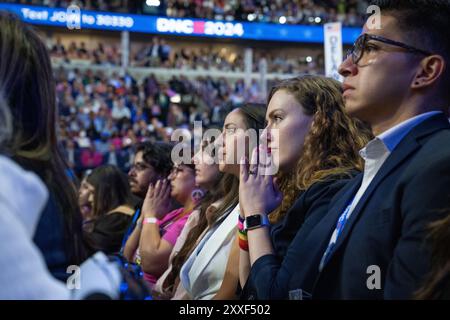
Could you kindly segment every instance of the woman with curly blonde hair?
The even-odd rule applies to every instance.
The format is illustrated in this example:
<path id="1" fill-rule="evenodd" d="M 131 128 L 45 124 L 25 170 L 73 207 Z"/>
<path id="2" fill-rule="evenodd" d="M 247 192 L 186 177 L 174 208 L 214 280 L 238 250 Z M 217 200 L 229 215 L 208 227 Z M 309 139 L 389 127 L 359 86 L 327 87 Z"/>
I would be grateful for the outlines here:
<path id="1" fill-rule="evenodd" d="M 259 257 L 269 254 L 276 254 L 282 261 L 292 240 L 310 212 L 314 212 L 308 223 L 316 223 L 326 212 L 327 205 L 344 184 L 362 169 L 363 163 L 358 153 L 370 139 L 371 133 L 362 123 L 349 117 L 344 110 L 341 85 L 337 81 L 319 76 L 303 76 L 281 82 L 272 88 L 268 100 L 268 109 L 266 115 L 267 126 L 261 137 L 262 142 L 267 141 L 267 146 L 263 147 L 264 143 L 254 152 L 250 167 L 246 158 L 241 168 L 239 197 L 241 209 L 239 227 L 239 274 L 241 285 L 245 284 L 250 271 L 250 267 Z M 263 178 L 257 179 L 265 168 L 255 163 L 257 159 L 271 160 L 272 167 L 279 168 L 272 181 L 272 175 L 262 174 Z M 247 237 L 247 230 L 263 226 L 272 226 L 257 237 Z M 277 201 L 266 206 L 266 188 L 272 188 L 277 195 Z M 272 292 L 255 298 L 261 299 L 286 297 L 287 293 Z M 255 226 L 250 225 L 252 220 L 257 221 Z M 245 291 L 243 297 L 249 298 Z"/>

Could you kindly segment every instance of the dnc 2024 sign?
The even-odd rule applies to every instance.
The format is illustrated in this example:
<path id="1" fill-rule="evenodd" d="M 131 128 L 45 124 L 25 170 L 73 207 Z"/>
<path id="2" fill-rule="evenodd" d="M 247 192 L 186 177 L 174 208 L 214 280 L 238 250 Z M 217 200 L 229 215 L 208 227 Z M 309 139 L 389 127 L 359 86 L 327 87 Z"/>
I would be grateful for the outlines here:
<path id="1" fill-rule="evenodd" d="M 121 14 L 80 10 L 73 6 L 66 9 L 60 8 L 50 8 L 35 6 L 18 5 L 0 2 L 0 10 L 6 10 L 14 13 L 27 23 L 75 29 L 83 28 L 90 29 L 136 32 L 154 34 L 169 34 L 181 36 L 190 36 L 240 39 L 260 41 L 278 41 L 312 43 L 324 43 L 324 29 L 320 26 L 286 25 L 262 23 L 235 22 L 215 21 L 196 19 L 181 19 L 165 17 Z M 361 32 L 360 28 L 342 28 L 343 43 L 352 44 Z"/>

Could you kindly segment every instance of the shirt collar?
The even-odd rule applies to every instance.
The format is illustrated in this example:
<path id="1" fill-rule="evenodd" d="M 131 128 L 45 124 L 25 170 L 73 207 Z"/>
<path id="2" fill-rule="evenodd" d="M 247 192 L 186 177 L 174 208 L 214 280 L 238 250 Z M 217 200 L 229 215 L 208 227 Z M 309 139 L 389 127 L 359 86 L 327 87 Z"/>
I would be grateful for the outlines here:
<path id="1" fill-rule="evenodd" d="M 424 113 L 409 119 L 403 122 L 388 130 L 377 136 L 377 138 L 381 140 L 391 153 L 402 140 L 413 128 L 429 118 L 435 115 L 442 113 L 441 111 L 432 111 L 430 112 Z"/>
<path id="2" fill-rule="evenodd" d="M 416 126 L 427 119 L 437 114 L 443 113 L 440 111 L 433 111 L 431 112 L 424 113 L 409 119 L 384 132 L 376 137 L 372 140 L 359 152 L 362 158 L 366 160 L 373 159 L 373 160 L 378 159 L 382 157 L 386 154 L 390 154 L 406 135 Z"/>
<path id="3" fill-rule="evenodd" d="M 389 151 L 385 145 L 382 140 L 377 137 L 376 137 L 367 144 L 364 148 L 359 151 L 360 155 L 365 161 L 381 159 L 386 153 L 389 153 Z"/>

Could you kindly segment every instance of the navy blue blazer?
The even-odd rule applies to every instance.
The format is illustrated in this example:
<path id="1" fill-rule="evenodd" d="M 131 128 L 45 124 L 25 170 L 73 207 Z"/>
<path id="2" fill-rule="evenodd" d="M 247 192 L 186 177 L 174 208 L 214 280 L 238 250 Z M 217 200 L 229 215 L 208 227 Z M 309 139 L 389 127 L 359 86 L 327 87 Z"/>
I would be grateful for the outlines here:
<path id="1" fill-rule="evenodd" d="M 450 125 L 445 115 L 436 115 L 426 120 L 411 130 L 399 144 L 384 163 L 355 208 L 338 240 L 332 255 L 320 273 L 319 264 L 338 219 L 361 185 L 362 173 L 353 179 L 334 197 L 329 206 L 327 215 L 308 223 L 315 214 L 312 210 L 289 247 L 285 257 L 281 259 L 274 255 L 266 255 L 257 260 L 252 267 L 249 278 L 244 290 L 249 298 L 266 299 L 287 299 L 290 291 L 300 289 L 312 294 L 314 299 L 410 299 L 421 285 L 424 278 L 430 270 L 430 251 L 425 241 L 428 226 L 430 222 L 445 217 L 450 211 L 450 194 L 448 190 L 450 183 Z"/>
<path id="2" fill-rule="evenodd" d="M 270 234 L 272 245 L 276 254 L 280 257 L 284 257 L 286 252 L 297 233 L 304 223 L 309 212 L 314 211 L 314 216 L 310 216 L 307 223 L 315 225 L 317 219 L 320 219 L 327 213 L 328 205 L 334 196 L 354 177 L 361 172 L 353 170 L 345 174 L 333 175 L 328 177 L 324 180 L 316 183 L 311 186 L 299 196 L 292 207 L 288 211 L 283 219 L 271 227 Z"/>
<path id="3" fill-rule="evenodd" d="M 347 174 L 335 175 L 329 177 L 325 180 L 314 184 L 299 196 L 292 207 L 288 211 L 285 216 L 279 223 L 272 226 L 270 234 L 272 244 L 275 254 L 270 258 L 281 263 L 286 255 L 291 246 L 291 242 L 296 238 L 300 228 L 304 237 L 327 213 L 329 204 L 335 195 L 354 177 L 360 172 L 353 170 Z M 285 277 L 281 275 L 279 285 L 267 287 L 267 292 L 255 292 L 252 281 L 249 281 L 240 294 L 241 299 L 263 299 L 278 298 L 285 292 L 287 292 Z M 250 274 L 250 280 L 255 274 L 254 267 Z M 260 260 L 270 256 L 266 256 L 257 261 L 258 264 Z"/>

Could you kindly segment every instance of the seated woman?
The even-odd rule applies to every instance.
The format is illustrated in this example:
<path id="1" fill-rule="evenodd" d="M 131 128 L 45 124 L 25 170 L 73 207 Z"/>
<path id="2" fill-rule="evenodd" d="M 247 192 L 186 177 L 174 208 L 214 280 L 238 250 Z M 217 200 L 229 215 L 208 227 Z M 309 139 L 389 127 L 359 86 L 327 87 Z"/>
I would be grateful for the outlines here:
<path id="1" fill-rule="evenodd" d="M 240 252 L 239 261 L 241 286 L 246 283 L 250 269 L 260 257 L 272 255 L 270 268 L 261 261 L 251 272 L 243 297 L 261 299 L 282 299 L 288 296 L 288 285 L 300 262 L 293 264 L 287 253 L 291 254 L 294 238 L 300 228 L 305 224 L 313 226 L 326 214 L 328 204 L 332 198 L 358 170 L 362 169 L 362 162 L 358 155 L 358 150 L 364 146 L 371 136 L 370 131 L 345 114 L 340 84 L 334 80 L 316 76 L 305 76 L 284 81 L 273 88 L 269 96 L 269 104 L 266 118 L 267 126 L 261 140 L 268 142 L 253 153 L 252 165 L 243 164 L 241 168 L 239 196 L 242 211 L 239 224 Z M 261 164 L 270 164 L 279 169 L 274 183 L 274 172 L 265 172 L 265 167 L 257 164 L 257 155 Z M 262 219 L 254 226 L 249 225 L 252 218 Z"/>
<path id="2" fill-rule="evenodd" d="M 196 206 L 198 199 L 191 196 L 197 193 L 195 183 L 195 173 L 193 165 L 185 164 L 175 164 L 167 180 L 158 180 L 156 184 L 149 187 L 142 208 L 142 213 L 133 232 L 127 241 L 125 247 L 123 254 L 128 261 L 136 263 L 141 266 L 144 273 L 144 277 L 152 288 L 158 279 L 168 267 L 169 257 L 183 228 L 192 212 Z M 169 212 L 171 204 L 171 197 L 184 207 Z"/>
<path id="3" fill-rule="evenodd" d="M 224 298 L 233 298 L 235 294 L 235 288 L 224 286 L 222 284 L 226 272 L 227 258 L 236 237 L 235 225 L 239 212 L 237 196 L 239 168 L 237 152 L 237 146 L 246 146 L 250 142 L 246 133 L 250 128 L 257 132 L 264 127 L 265 106 L 248 104 L 229 113 L 226 118 L 222 135 L 215 144 L 220 147 L 218 153 L 220 171 L 232 175 L 230 187 L 226 187 L 226 193 L 222 205 L 213 212 L 207 224 L 203 226 L 202 234 L 195 240 L 195 245 L 183 262 L 179 276 L 181 285 L 188 294 L 185 298 L 197 300 L 201 299 L 206 300 L 215 298 L 219 295 Z M 242 151 L 252 149 L 244 147 Z M 256 145 L 258 141 L 252 141 Z"/>
<path id="4" fill-rule="evenodd" d="M 82 186 L 83 190 L 81 199 L 87 197 L 89 205 L 91 209 L 90 219 L 84 224 L 84 237 L 87 247 L 91 253 L 98 251 L 102 251 L 107 254 L 115 254 L 119 252 L 124 234 L 131 221 L 134 212 L 133 208 L 134 200 L 129 187 L 127 176 L 117 167 L 110 165 L 106 165 L 94 169 L 91 174 L 86 177 L 86 180 Z"/>
<path id="5" fill-rule="evenodd" d="M 203 141 L 200 151 L 192 158 L 195 165 L 195 179 L 196 185 L 205 190 L 206 194 L 197 208 L 190 216 L 188 220 L 176 242 L 169 260 L 169 267 L 165 272 L 158 280 L 153 290 L 153 299 L 169 299 L 178 300 L 189 299 L 189 295 L 180 283 L 179 278 L 179 272 L 182 266 L 196 245 L 198 240 L 201 236 L 215 221 L 215 213 L 225 211 L 229 208 L 234 208 L 237 202 L 237 178 L 220 172 L 218 164 L 214 161 L 215 157 L 214 150 L 208 150 L 211 145 L 212 139 Z"/>

